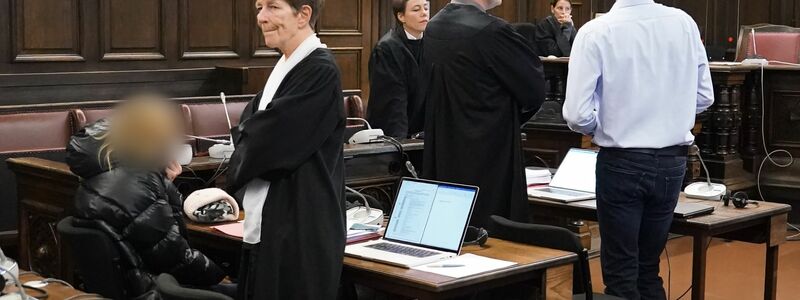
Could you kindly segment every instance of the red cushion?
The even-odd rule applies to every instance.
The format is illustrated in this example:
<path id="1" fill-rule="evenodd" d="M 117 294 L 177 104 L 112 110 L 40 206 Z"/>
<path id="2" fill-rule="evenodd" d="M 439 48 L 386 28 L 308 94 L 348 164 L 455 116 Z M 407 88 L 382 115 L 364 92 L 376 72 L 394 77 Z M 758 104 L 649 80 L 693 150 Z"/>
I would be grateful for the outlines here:
<path id="1" fill-rule="evenodd" d="M 71 134 L 71 124 L 68 110 L 58 112 L 20 113 L 14 114 L 0 115 L 0 153 L 11 153 L 65 150 L 69 138 Z"/>
<path id="2" fill-rule="evenodd" d="M 788 32 L 756 32 L 755 37 L 755 49 L 758 55 L 770 60 L 792 63 L 798 63 L 800 55 L 800 33 Z M 745 58 L 754 55 L 754 48 L 752 36 L 748 34 L 744 45 L 745 53 Z"/>

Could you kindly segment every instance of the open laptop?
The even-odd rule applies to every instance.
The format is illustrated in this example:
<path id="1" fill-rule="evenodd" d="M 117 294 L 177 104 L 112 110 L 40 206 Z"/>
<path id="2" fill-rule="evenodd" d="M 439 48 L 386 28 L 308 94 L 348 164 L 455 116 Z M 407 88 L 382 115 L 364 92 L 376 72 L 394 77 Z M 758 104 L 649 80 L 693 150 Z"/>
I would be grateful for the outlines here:
<path id="1" fill-rule="evenodd" d="M 595 198 L 595 172 L 597 152 L 593 150 L 573 148 L 569 150 L 548 186 L 534 187 L 528 189 L 528 195 L 533 197 L 559 201 L 564 202 L 570 202 L 593 199 Z"/>
<path id="2" fill-rule="evenodd" d="M 363 243 L 345 246 L 346 255 L 408 268 L 454 257 L 460 254 L 461 246 L 479 190 L 478 187 L 418 179 L 402 178 L 395 199 L 391 215 L 382 239 Z"/>

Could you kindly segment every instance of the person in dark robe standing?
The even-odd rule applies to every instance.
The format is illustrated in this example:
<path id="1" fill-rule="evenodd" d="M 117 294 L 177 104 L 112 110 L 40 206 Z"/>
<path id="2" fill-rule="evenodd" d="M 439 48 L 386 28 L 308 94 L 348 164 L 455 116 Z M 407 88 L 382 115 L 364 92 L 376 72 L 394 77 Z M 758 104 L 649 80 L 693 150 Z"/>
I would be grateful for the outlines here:
<path id="1" fill-rule="evenodd" d="M 575 39 L 577 32 L 573 22 L 571 13 L 572 9 L 570 0 L 550 0 L 552 14 L 544 19 L 537 25 L 536 38 L 540 55 L 545 56 L 549 56 L 566 57 L 570 56 L 572 45 Z"/>
<path id="2" fill-rule="evenodd" d="M 396 22 L 396 26 L 384 35 L 374 48 L 369 62 L 370 94 L 367 117 L 372 127 L 382 129 L 386 135 L 399 138 L 405 138 L 423 130 L 424 122 L 424 105 L 420 98 L 419 87 L 419 65 L 422 55 L 423 34 L 429 19 L 429 2 L 425 0 L 392 0 L 392 6 Z"/>
<path id="3" fill-rule="evenodd" d="M 544 99 L 544 79 L 542 63 L 527 41 L 505 21 L 490 15 L 485 11 L 500 4 L 499 0 L 454 0 L 433 17 L 426 30 L 423 63 L 423 81 L 426 85 L 426 119 L 425 124 L 424 177 L 437 180 L 480 186 L 480 192 L 472 215 L 471 226 L 486 226 L 490 215 L 495 214 L 526 222 L 528 207 L 521 143 L 521 126 L 538 110 Z"/>
<path id="4" fill-rule="evenodd" d="M 243 208 L 245 212 L 242 260 L 240 266 L 239 299 L 334 299 L 337 294 L 342 267 L 345 242 L 343 136 L 345 119 L 339 71 L 332 54 L 314 33 L 313 28 L 321 9 L 322 0 L 257 0 L 255 4 L 258 22 L 267 46 L 279 49 L 283 55 L 272 71 L 263 90 L 245 108 L 239 125 L 232 129 L 235 151 L 231 157 L 227 180 L 230 191 L 243 191 Z"/>

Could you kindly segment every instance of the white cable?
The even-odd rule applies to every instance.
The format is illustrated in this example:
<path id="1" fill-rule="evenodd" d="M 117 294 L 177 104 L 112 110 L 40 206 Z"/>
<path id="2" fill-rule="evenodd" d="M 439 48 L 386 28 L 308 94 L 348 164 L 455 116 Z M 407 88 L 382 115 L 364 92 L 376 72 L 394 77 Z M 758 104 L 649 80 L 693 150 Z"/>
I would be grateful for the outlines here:
<path id="1" fill-rule="evenodd" d="M 797 233 L 797 234 L 790 236 L 786 238 L 789 241 L 798 241 L 796 240 L 799 236 L 800 238 L 800 233 Z M 800 229 L 792 224 L 791 223 L 787 223 L 787 225 L 796 231 L 800 232 Z"/>
<path id="2" fill-rule="evenodd" d="M 768 161 L 775 166 L 781 168 L 786 168 L 792 165 L 794 161 L 794 158 L 791 153 L 783 149 L 777 149 L 771 152 L 767 149 L 765 134 L 765 103 L 764 80 L 765 74 L 764 67 L 762 64 L 760 68 L 761 74 L 760 82 L 761 88 L 761 131 L 762 145 L 764 150 L 765 156 L 761 163 L 757 172 L 756 184 L 758 193 L 762 201 L 766 200 L 763 195 L 761 187 L 761 180 L 760 180 L 764 165 Z M 775 161 L 772 156 L 778 153 L 785 153 L 789 157 L 789 162 L 785 164 L 781 164 Z"/>
<path id="3" fill-rule="evenodd" d="M 19 289 L 18 294 L 20 294 L 21 299 L 28 299 L 28 297 L 25 293 L 24 291 L 24 287 L 21 283 L 18 277 L 14 275 L 11 271 L 1 266 L 0 267 L 0 271 L 1 271 L 9 275 L 12 279 Z"/>

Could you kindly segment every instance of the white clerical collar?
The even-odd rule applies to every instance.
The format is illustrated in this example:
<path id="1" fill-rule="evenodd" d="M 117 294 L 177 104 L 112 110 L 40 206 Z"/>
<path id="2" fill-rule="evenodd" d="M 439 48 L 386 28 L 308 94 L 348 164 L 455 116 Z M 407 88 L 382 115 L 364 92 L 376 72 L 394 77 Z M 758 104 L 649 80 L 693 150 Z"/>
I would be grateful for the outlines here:
<path id="1" fill-rule="evenodd" d="M 287 58 L 285 53 L 277 62 L 269 76 L 262 93 L 262 97 L 259 103 L 258 110 L 260 111 L 266 109 L 266 107 L 272 100 L 278 88 L 287 74 L 298 64 L 315 50 L 318 48 L 327 48 L 326 44 L 322 44 L 320 40 L 315 34 L 311 34 L 294 50 L 290 57 Z"/>
<path id="2" fill-rule="evenodd" d="M 486 9 L 475 1 L 476 0 L 452 0 L 451 3 L 465 5 L 471 5 L 479 9 L 484 12 L 486 11 Z"/>
<path id="3" fill-rule="evenodd" d="M 414 36 L 406 30 L 404 28 L 404 31 L 408 40 L 421 40 L 423 37 L 424 33 L 420 33 L 420 37 L 418 38 Z"/>

